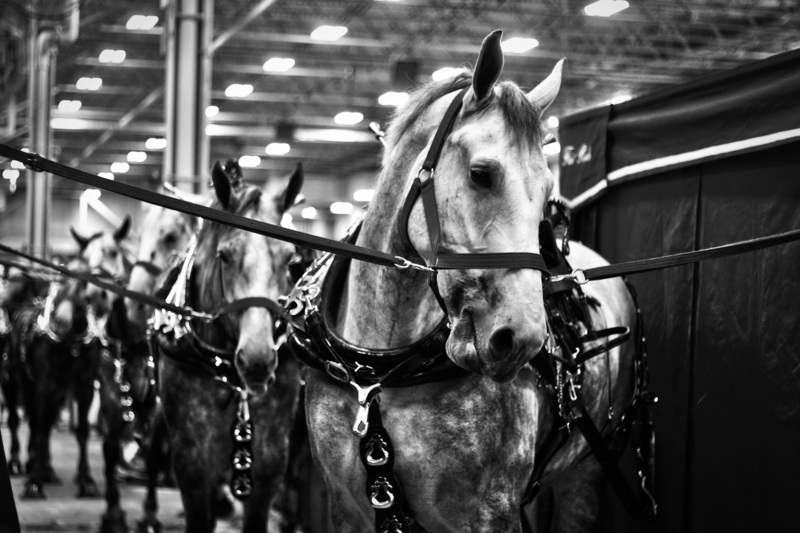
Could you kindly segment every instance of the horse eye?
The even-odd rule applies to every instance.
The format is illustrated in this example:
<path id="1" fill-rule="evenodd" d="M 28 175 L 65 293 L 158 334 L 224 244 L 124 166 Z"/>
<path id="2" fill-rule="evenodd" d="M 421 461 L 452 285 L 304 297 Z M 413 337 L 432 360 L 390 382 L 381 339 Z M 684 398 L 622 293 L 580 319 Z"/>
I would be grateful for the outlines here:
<path id="1" fill-rule="evenodd" d="M 481 168 L 470 168 L 470 178 L 473 183 L 483 188 L 487 188 L 491 187 L 492 183 L 492 178 L 491 174 L 487 169 Z"/>
<path id="2" fill-rule="evenodd" d="M 118 251 L 114 249 L 109 251 L 109 257 L 112 259 L 116 259 L 118 255 Z"/>
<path id="3" fill-rule="evenodd" d="M 174 233 L 169 233 L 164 237 L 163 241 L 166 246 L 171 247 L 175 245 L 177 240 L 177 238 Z"/>

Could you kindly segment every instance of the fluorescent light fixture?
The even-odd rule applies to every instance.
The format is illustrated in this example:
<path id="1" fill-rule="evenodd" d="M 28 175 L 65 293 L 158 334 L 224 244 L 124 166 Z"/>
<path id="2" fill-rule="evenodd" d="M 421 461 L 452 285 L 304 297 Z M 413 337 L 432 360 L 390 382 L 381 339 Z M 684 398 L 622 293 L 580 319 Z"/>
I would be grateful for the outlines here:
<path id="1" fill-rule="evenodd" d="M 345 125 L 354 125 L 360 123 L 364 117 L 362 113 L 358 112 L 351 112 L 345 111 L 337 114 L 334 118 L 334 122 L 338 124 Z"/>
<path id="2" fill-rule="evenodd" d="M 112 181 L 115 179 L 115 175 L 113 173 L 109 172 L 100 172 L 99 171 L 98 176 Z"/>
<path id="3" fill-rule="evenodd" d="M 560 143 L 556 142 L 551 142 L 543 146 L 543 152 L 545 156 L 552 156 L 557 155 L 561 152 L 561 147 Z"/>
<path id="4" fill-rule="evenodd" d="M 79 100 L 61 100 L 58 105 L 59 111 L 70 112 L 77 112 L 81 107 L 83 103 Z"/>
<path id="5" fill-rule="evenodd" d="M 321 25 L 310 33 L 311 39 L 323 41 L 336 41 L 347 33 L 348 29 L 343 26 L 339 26 Z"/>
<path id="6" fill-rule="evenodd" d="M 277 57 L 272 57 L 266 61 L 263 65 L 263 70 L 267 72 L 285 72 L 291 69 L 295 64 L 295 60 L 291 58 Z"/>
<path id="7" fill-rule="evenodd" d="M 293 220 L 293 216 L 289 213 L 284 213 L 281 218 L 280 225 L 287 228 L 294 229 Z"/>
<path id="8" fill-rule="evenodd" d="M 129 18 L 126 24 L 126 29 L 131 30 L 149 30 L 155 27 L 158 22 L 159 18 L 156 16 L 134 15 Z"/>
<path id="9" fill-rule="evenodd" d="M 501 47 L 504 52 L 509 53 L 523 53 L 538 46 L 539 43 L 537 39 L 532 38 L 512 37 L 505 41 L 501 42 Z"/>
<path id="10" fill-rule="evenodd" d="M 629 94 L 628 94 L 622 93 L 624 94 L 620 94 L 616 95 L 609 100 L 608 103 L 614 105 L 622 103 L 627 101 L 631 99 L 633 97 Z"/>
<path id="11" fill-rule="evenodd" d="M 559 120 L 558 118 L 554 116 L 549 116 L 546 121 L 547 127 L 552 128 L 557 128 L 559 125 Z"/>
<path id="12" fill-rule="evenodd" d="M 149 150 L 161 150 L 165 148 L 167 144 L 166 138 L 158 138 L 152 137 L 147 139 L 145 146 Z"/>
<path id="13" fill-rule="evenodd" d="M 115 162 L 111 164 L 110 169 L 112 173 L 126 173 L 130 170 L 130 165 L 126 162 Z"/>
<path id="14" fill-rule="evenodd" d="M 334 214 L 344 215 L 348 215 L 352 213 L 354 208 L 352 203 L 348 202 L 333 202 L 330 206 L 330 212 Z"/>
<path id="15" fill-rule="evenodd" d="M 584 7 L 584 12 L 587 16 L 604 17 L 608 17 L 617 13 L 629 7 L 629 3 L 624 0 L 599 0 Z"/>
<path id="16" fill-rule="evenodd" d="M 287 143 L 282 143 L 274 142 L 269 144 L 265 147 L 265 151 L 267 155 L 274 156 L 281 156 L 287 154 L 290 150 L 290 145 Z"/>
<path id="17" fill-rule="evenodd" d="M 310 207 L 304 207 L 301 211 L 301 217 L 305 219 L 315 219 L 317 216 L 317 212 L 316 208 L 312 207 L 308 206 Z"/>
<path id="18" fill-rule="evenodd" d="M 25 168 L 24 164 L 16 160 L 11 160 L 11 168 L 14 169 L 23 169 Z"/>
<path id="19" fill-rule="evenodd" d="M 219 110 L 218 106 L 212 105 L 211 105 L 206 108 L 205 113 L 206 117 L 211 118 L 217 116 L 219 112 Z"/>
<path id="20" fill-rule="evenodd" d="M 250 95 L 253 91 L 253 86 L 249 84 L 231 84 L 226 88 L 225 92 L 225 96 L 233 98 L 243 98 Z"/>
<path id="21" fill-rule="evenodd" d="M 375 139 L 374 135 L 367 131 L 362 131 L 334 128 L 302 128 L 295 131 L 294 139 L 298 142 L 316 142 L 339 143 L 374 143 Z"/>
<path id="22" fill-rule="evenodd" d="M 433 72 L 431 75 L 432 80 L 437 81 L 452 78 L 463 70 L 459 68 L 449 67 L 443 67 Z"/>
<path id="23" fill-rule="evenodd" d="M 13 180 L 15 180 L 19 178 L 20 174 L 19 170 L 15 169 L 7 169 L 3 171 L 2 175 L 4 179 Z"/>
<path id="24" fill-rule="evenodd" d="M 102 78 L 94 77 L 80 77 L 76 83 L 76 89 L 80 90 L 93 91 L 97 91 L 102 85 Z"/>
<path id="25" fill-rule="evenodd" d="M 409 97 L 408 93 L 402 92 L 397 92 L 391 91 L 381 95 L 378 99 L 380 105 L 397 107 L 402 105 L 406 103 Z"/>
<path id="26" fill-rule="evenodd" d="M 51 119 L 50 124 L 52 129 L 57 130 L 80 130 L 87 129 L 89 125 L 88 121 L 81 119 L 56 117 Z"/>
<path id="27" fill-rule="evenodd" d="M 103 63 L 107 63 L 118 64 L 123 62 L 126 56 L 126 52 L 122 50 L 105 49 L 100 53 L 99 58 L 99 62 Z"/>
<path id="28" fill-rule="evenodd" d="M 373 198 L 375 194 L 375 189 L 359 189 L 354 192 L 353 195 L 354 200 L 358 202 L 370 202 Z"/>
<path id="29" fill-rule="evenodd" d="M 261 158 L 258 156 L 244 155 L 239 158 L 238 162 L 241 167 L 246 168 L 255 168 L 261 164 Z"/>
<path id="30" fill-rule="evenodd" d="M 134 163 L 139 163 L 144 162 L 147 158 L 147 154 L 142 151 L 130 151 L 127 155 L 127 161 Z"/>

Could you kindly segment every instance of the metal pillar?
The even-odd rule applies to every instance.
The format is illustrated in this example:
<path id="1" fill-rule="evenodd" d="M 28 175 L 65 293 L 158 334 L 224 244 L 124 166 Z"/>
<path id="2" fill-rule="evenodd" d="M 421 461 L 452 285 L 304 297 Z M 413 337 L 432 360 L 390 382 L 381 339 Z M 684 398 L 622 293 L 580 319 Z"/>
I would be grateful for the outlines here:
<path id="1" fill-rule="evenodd" d="M 163 174 L 165 179 L 183 190 L 195 193 L 203 192 L 206 186 L 204 176 L 209 175 L 209 143 L 205 130 L 205 110 L 210 101 L 211 75 L 211 65 L 210 44 L 213 33 L 213 0 L 173 0 L 166 7 L 167 30 L 165 99 L 166 131 L 167 146 L 164 152 Z"/>
<path id="2" fill-rule="evenodd" d="M 51 159 L 52 151 L 50 122 L 51 100 L 51 90 L 55 76 L 56 33 L 53 29 L 40 27 L 38 21 L 32 18 L 29 28 L 28 111 L 30 150 Z M 26 189 L 26 239 L 28 250 L 37 257 L 47 257 L 49 250 L 48 242 L 50 205 L 51 201 L 52 176 L 47 173 L 37 173 L 29 170 L 27 174 Z"/>

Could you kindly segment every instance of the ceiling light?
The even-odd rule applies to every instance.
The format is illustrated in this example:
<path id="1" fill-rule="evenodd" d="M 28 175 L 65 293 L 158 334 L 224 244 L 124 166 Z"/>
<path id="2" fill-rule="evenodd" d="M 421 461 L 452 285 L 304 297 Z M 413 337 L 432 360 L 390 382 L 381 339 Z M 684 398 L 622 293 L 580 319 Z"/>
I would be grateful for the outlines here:
<path id="1" fill-rule="evenodd" d="M 289 213 L 284 213 L 281 218 L 280 225 L 287 228 L 294 229 L 293 220 L 293 216 Z"/>
<path id="2" fill-rule="evenodd" d="M 232 84 L 226 88 L 225 92 L 225 96 L 235 98 L 242 98 L 250 95 L 253 91 L 253 86 L 249 84 Z"/>
<path id="3" fill-rule="evenodd" d="M 554 116 L 550 116 L 549 118 L 548 116 L 546 123 L 548 128 L 557 128 L 559 125 L 559 120 L 558 118 Z"/>
<path id="4" fill-rule="evenodd" d="M 96 201 L 100 198 L 102 193 L 100 189 L 85 189 L 81 195 L 85 200 L 92 201 Z"/>
<path id="5" fill-rule="evenodd" d="M 113 162 L 110 167 L 111 172 L 116 173 L 125 173 L 129 171 L 130 165 L 126 162 Z"/>
<path id="6" fill-rule="evenodd" d="M 89 122 L 82 119 L 68 118 L 56 117 L 51 119 L 50 124 L 51 128 L 55 130 L 83 130 L 88 128 Z"/>
<path id="7" fill-rule="evenodd" d="M 561 145 L 557 142 L 551 142 L 543 146 L 543 154 L 546 156 L 553 156 L 559 154 L 561 150 Z"/>
<path id="8" fill-rule="evenodd" d="M 348 30 L 345 26 L 339 26 L 321 25 L 310 33 L 311 39 L 323 41 L 334 41 L 340 38 L 346 34 Z"/>
<path id="9" fill-rule="evenodd" d="M 629 7 L 629 3 L 624 0 L 599 0 L 584 7 L 584 12 L 587 16 L 604 17 L 608 17 L 617 13 Z"/>
<path id="10" fill-rule="evenodd" d="M 431 78 L 436 81 L 447 79 L 454 77 L 463 70 L 459 68 L 447 67 L 438 69 L 431 74 Z"/>
<path id="11" fill-rule="evenodd" d="M 265 151 L 267 155 L 276 156 L 281 156 L 287 154 L 290 150 L 290 145 L 287 143 L 280 143 L 274 142 L 266 145 Z"/>
<path id="12" fill-rule="evenodd" d="M 353 211 L 353 205 L 349 202 L 333 202 L 330 206 L 330 212 L 334 214 L 347 215 L 351 214 Z"/>
<path id="13" fill-rule="evenodd" d="M 148 138 L 145 144 L 146 148 L 150 150 L 161 150 L 165 148 L 167 144 L 166 138 L 156 138 L 152 137 Z"/>
<path id="14" fill-rule="evenodd" d="M 25 167 L 25 165 L 23 163 L 16 160 L 11 160 L 11 168 L 14 169 L 24 169 Z"/>
<path id="15" fill-rule="evenodd" d="M 4 179 L 13 180 L 15 180 L 19 178 L 20 174 L 19 170 L 13 169 L 7 169 L 3 171 L 2 175 Z"/>
<path id="16" fill-rule="evenodd" d="M 102 78 L 90 77 L 81 77 L 76 83 L 76 89 L 80 90 L 95 91 L 99 89 L 102 85 Z"/>
<path id="17" fill-rule="evenodd" d="M 145 161 L 147 157 L 146 153 L 142 151 L 130 151 L 127 155 L 127 161 L 134 163 L 140 163 Z"/>
<path id="18" fill-rule="evenodd" d="M 123 62 L 126 56 L 126 52 L 123 50 L 119 50 L 105 49 L 100 53 L 99 58 L 99 62 L 104 63 L 109 63 L 118 64 Z"/>
<path id="19" fill-rule="evenodd" d="M 211 118 L 217 116 L 219 112 L 219 110 L 218 106 L 211 105 L 206 108 L 205 113 L 206 117 Z"/>
<path id="20" fill-rule="evenodd" d="M 267 72 L 285 72 L 291 69 L 295 64 L 295 60 L 291 58 L 276 57 L 272 57 L 266 61 L 263 65 L 263 70 Z"/>
<path id="21" fill-rule="evenodd" d="M 134 15 L 129 18 L 126 24 L 126 29 L 131 30 L 149 30 L 153 28 L 157 23 L 159 19 L 157 16 Z"/>
<path id="22" fill-rule="evenodd" d="M 317 215 L 317 211 L 316 208 L 312 207 L 308 206 L 310 207 L 306 207 L 301 210 L 301 217 L 305 219 L 315 219 Z"/>
<path id="23" fill-rule="evenodd" d="M 347 125 L 354 125 L 360 123 L 364 117 L 362 113 L 358 112 L 351 112 L 345 111 L 337 114 L 334 118 L 334 122 L 338 124 Z"/>
<path id="24" fill-rule="evenodd" d="M 397 92 L 391 91 L 381 95 L 378 99 L 380 105 L 397 107 L 403 105 L 407 101 L 409 97 L 408 93 L 402 92 Z"/>
<path id="25" fill-rule="evenodd" d="M 239 158 L 238 162 L 241 167 L 246 168 L 255 168 L 261 164 L 261 157 L 257 156 L 244 155 Z"/>
<path id="26" fill-rule="evenodd" d="M 97 174 L 100 177 L 111 180 L 114 180 L 115 178 L 114 174 L 110 172 L 101 172 Z"/>
<path id="27" fill-rule="evenodd" d="M 353 197 L 355 201 L 360 202 L 370 202 L 373 198 L 375 194 L 375 189 L 359 189 L 354 192 Z"/>
<path id="28" fill-rule="evenodd" d="M 340 143 L 375 143 L 375 135 L 369 132 L 335 128 L 301 128 L 296 131 L 294 137 L 297 142 L 317 142 Z"/>
<path id="29" fill-rule="evenodd" d="M 539 43 L 537 39 L 531 38 L 514 37 L 500 43 L 502 50 L 507 53 L 523 53 L 533 48 L 537 47 Z"/>
<path id="30" fill-rule="evenodd" d="M 59 111 L 70 112 L 77 112 L 81 107 L 83 103 L 79 100 L 61 100 L 58 105 Z"/>

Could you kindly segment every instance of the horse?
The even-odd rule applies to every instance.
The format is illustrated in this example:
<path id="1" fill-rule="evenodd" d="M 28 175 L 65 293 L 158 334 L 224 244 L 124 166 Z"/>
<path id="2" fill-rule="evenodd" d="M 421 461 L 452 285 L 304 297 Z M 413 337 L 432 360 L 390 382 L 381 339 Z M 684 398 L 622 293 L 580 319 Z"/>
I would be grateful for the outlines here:
<path id="1" fill-rule="evenodd" d="M 542 115 L 559 92 L 563 62 L 559 62 L 547 78 L 527 93 L 511 81 L 499 81 L 504 60 L 499 29 L 485 38 L 473 72 L 466 69 L 450 80 L 430 82 L 416 89 L 388 126 L 375 196 L 351 242 L 398 258 L 396 268 L 338 257 L 330 260 L 323 283 L 297 285 L 306 317 L 292 334 L 311 359 L 306 377 L 305 406 L 313 458 L 325 480 L 332 520 L 337 531 L 523 531 L 523 508 L 540 487 L 553 492 L 553 531 L 590 531 L 597 517 L 603 473 L 579 431 L 567 413 L 573 393 L 582 395 L 588 416 L 607 434 L 619 423 L 634 389 L 634 344 L 597 340 L 608 324 L 629 331 L 636 326 L 635 303 L 622 280 L 590 282 L 572 301 L 584 316 L 565 327 L 579 339 L 576 349 L 597 348 L 606 355 L 574 365 L 561 340 L 565 330 L 552 325 L 545 308 L 547 275 L 541 261 L 539 228 L 554 184 L 543 151 Z M 578 270 L 606 263 L 598 254 L 568 240 L 569 263 Z M 579 287 L 568 284 L 564 293 L 577 295 Z M 548 351 L 560 357 L 543 359 Z M 545 379 L 549 368 L 556 380 Z"/>
<path id="2" fill-rule="evenodd" d="M 104 533 L 126 532 L 125 513 L 120 504 L 118 472 L 122 457 L 123 443 L 136 441 L 145 449 L 154 430 L 154 424 L 158 424 L 155 373 L 155 365 L 150 348 L 150 335 L 148 322 L 153 312 L 151 307 L 138 301 L 119 297 L 114 299 L 105 326 L 105 336 L 110 346 L 103 353 L 100 369 L 100 412 L 103 422 L 103 450 L 106 485 L 105 495 L 106 509 L 102 517 L 100 531 Z M 148 205 L 140 231 L 139 247 L 128 278 L 127 289 L 144 294 L 154 294 L 157 282 L 187 247 L 195 231 L 196 221 L 193 217 L 158 206 Z M 156 479 L 160 464 L 156 461 L 148 461 L 148 469 L 157 469 L 148 476 L 148 487 L 144 504 L 146 518 L 153 520 L 157 508 L 156 491 Z"/>
<path id="3" fill-rule="evenodd" d="M 288 442 L 297 409 L 300 384 L 298 365 L 292 358 L 277 360 L 273 324 L 281 307 L 268 303 L 289 291 L 288 265 L 295 249 L 288 243 L 216 223 L 205 221 L 172 289 L 169 300 L 210 316 L 195 316 L 186 319 L 157 312 L 155 325 L 158 350 L 159 392 L 170 439 L 173 471 L 184 502 L 186 532 L 210 532 L 215 525 L 217 487 L 231 474 L 231 491 L 235 497 L 246 499 L 243 531 L 265 531 L 272 499 L 281 484 L 288 460 Z M 302 169 L 299 165 L 283 188 L 246 185 L 230 163 L 225 171 L 218 162 L 211 173 L 215 197 L 211 207 L 277 225 L 285 212 L 294 204 L 302 184 Z"/>
<path id="4" fill-rule="evenodd" d="M 18 335 L 19 376 L 21 380 L 24 406 L 30 429 L 28 449 L 27 478 L 22 498 L 29 499 L 45 499 L 44 482 L 57 481 L 50 464 L 49 436 L 70 393 L 77 404 L 77 420 L 76 437 L 79 448 L 78 471 L 74 480 L 78 486 L 78 498 L 96 498 L 99 493 L 89 467 L 87 448 L 89 433 L 88 413 L 94 394 L 94 382 L 100 357 L 100 327 L 88 301 L 85 282 L 74 279 L 65 279 L 51 283 L 46 301 L 34 301 L 18 312 L 13 328 Z M 75 270 L 82 269 L 82 263 L 74 261 L 68 265 Z"/>
<path id="5" fill-rule="evenodd" d="M 7 466 L 10 476 L 19 476 L 23 472 L 20 457 L 20 444 L 18 434 L 20 419 L 18 409 L 20 398 L 19 359 L 19 335 L 13 328 L 18 313 L 37 298 L 45 298 L 50 282 L 43 277 L 23 270 L 7 271 L 8 278 L 3 280 L 3 291 L 0 297 L 0 322 L 4 323 L 3 330 L 2 361 L 0 369 L 0 382 L 8 411 L 8 425 L 11 438 L 11 444 Z"/>

